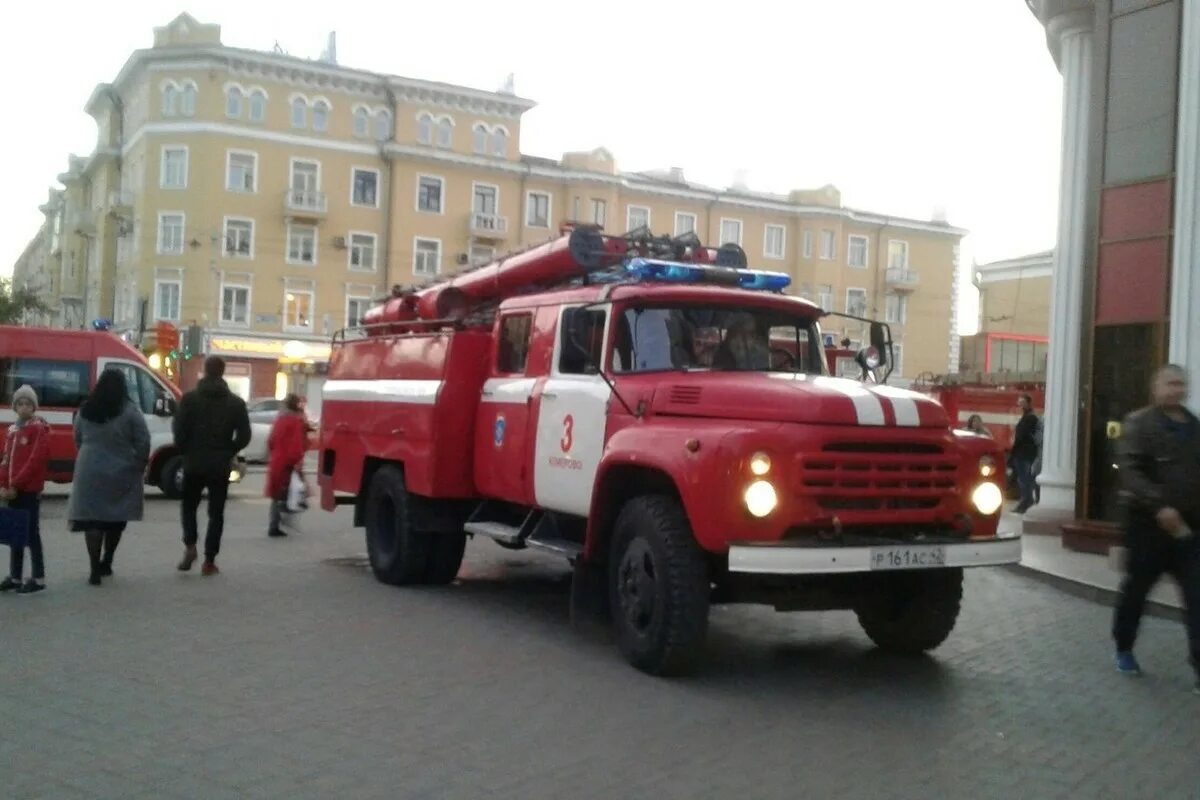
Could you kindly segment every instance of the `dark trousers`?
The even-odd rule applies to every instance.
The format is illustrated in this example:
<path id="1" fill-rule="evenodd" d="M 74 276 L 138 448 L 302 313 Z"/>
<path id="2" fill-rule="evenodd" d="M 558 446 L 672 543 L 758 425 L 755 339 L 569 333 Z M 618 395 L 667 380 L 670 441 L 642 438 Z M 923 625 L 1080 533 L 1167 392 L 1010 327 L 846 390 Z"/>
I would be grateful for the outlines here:
<path id="1" fill-rule="evenodd" d="M 39 580 L 44 579 L 44 555 L 42 541 L 40 535 L 40 496 L 36 494 L 19 493 L 16 499 L 9 501 L 12 508 L 26 511 L 29 515 L 29 525 L 27 545 L 30 551 L 32 562 L 32 578 Z M 10 576 L 15 580 L 22 579 L 24 564 L 24 547 L 12 547 L 10 557 Z"/>
<path id="2" fill-rule="evenodd" d="M 1013 457 L 1013 463 L 1020 494 L 1020 506 L 1024 508 L 1031 507 L 1035 502 L 1035 484 L 1032 469 L 1032 459 Z"/>
<path id="3" fill-rule="evenodd" d="M 1140 522 L 1127 533 L 1128 561 L 1125 576 L 1121 584 L 1119 601 L 1114 616 L 1113 632 L 1117 650 L 1128 651 L 1133 649 L 1148 594 L 1164 573 L 1170 574 L 1179 582 L 1183 594 L 1191 663 L 1200 676 L 1200 539 L 1195 533 L 1183 540 L 1174 539 L 1163 532 L 1152 523 Z"/>
<path id="4" fill-rule="evenodd" d="M 187 547 L 194 547 L 198 540 L 197 513 L 203 491 L 208 490 L 208 523 L 204 549 L 205 560 L 212 561 L 219 553 L 224 524 L 224 509 L 228 492 L 228 473 L 218 476 L 185 474 L 183 485 L 182 512 L 183 542 Z"/>

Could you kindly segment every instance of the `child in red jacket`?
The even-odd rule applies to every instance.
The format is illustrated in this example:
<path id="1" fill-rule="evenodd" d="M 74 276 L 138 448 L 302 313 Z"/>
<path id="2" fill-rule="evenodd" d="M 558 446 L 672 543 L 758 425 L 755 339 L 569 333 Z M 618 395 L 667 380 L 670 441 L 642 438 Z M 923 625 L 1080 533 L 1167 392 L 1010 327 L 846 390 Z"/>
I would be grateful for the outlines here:
<path id="1" fill-rule="evenodd" d="M 32 560 L 32 575 L 28 581 L 21 583 L 24 563 L 24 547 L 11 548 L 10 573 L 0 584 L 0 592 L 16 590 L 18 594 L 31 594 L 44 589 L 44 557 L 39 525 L 40 495 L 43 491 L 49 456 L 50 428 L 44 420 L 36 416 L 38 397 L 29 385 L 22 385 L 13 393 L 12 402 L 18 420 L 8 428 L 0 461 L 0 497 L 12 508 L 27 511 L 29 515 L 28 545 Z"/>
<path id="2" fill-rule="evenodd" d="M 269 522 L 268 535 L 272 537 L 287 536 L 281 525 L 292 474 L 297 472 L 303 480 L 303 465 L 308 446 L 308 437 L 310 430 L 304 410 L 302 400 L 298 395 L 288 394 L 285 399 L 285 409 L 281 411 L 272 427 L 268 440 L 268 466 L 264 495 L 272 500 Z"/>

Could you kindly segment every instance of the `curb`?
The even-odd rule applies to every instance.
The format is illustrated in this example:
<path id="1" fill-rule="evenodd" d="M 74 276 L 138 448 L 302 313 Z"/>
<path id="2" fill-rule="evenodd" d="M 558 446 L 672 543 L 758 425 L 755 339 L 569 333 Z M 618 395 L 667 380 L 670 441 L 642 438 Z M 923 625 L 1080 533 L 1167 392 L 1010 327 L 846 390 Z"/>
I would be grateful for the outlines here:
<path id="1" fill-rule="evenodd" d="M 1029 579 L 1052 587 L 1063 592 L 1104 606 L 1115 607 L 1119 594 L 1116 590 L 1108 589 L 1039 570 L 1020 564 L 1008 564 L 1003 567 L 1012 573 L 1024 576 Z M 1147 599 L 1145 607 L 1145 615 L 1180 622 L 1184 621 L 1184 610 Z"/>

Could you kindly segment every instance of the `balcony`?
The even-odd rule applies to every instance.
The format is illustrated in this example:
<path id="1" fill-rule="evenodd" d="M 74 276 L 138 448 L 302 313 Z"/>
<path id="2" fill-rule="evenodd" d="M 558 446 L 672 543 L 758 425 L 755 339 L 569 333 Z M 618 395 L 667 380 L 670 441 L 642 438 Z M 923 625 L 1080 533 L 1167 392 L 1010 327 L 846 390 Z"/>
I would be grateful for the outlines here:
<path id="1" fill-rule="evenodd" d="M 97 231 L 97 227 L 96 212 L 91 209 L 74 209 L 68 216 L 68 229 L 73 233 L 84 236 L 94 236 Z"/>
<path id="2" fill-rule="evenodd" d="M 473 212 L 470 217 L 470 234 L 474 237 L 481 239 L 500 240 L 507 238 L 507 217 L 481 212 Z"/>
<path id="3" fill-rule="evenodd" d="M 327 198 L 324 192 L 299 189 L 291 189 L 285 192 L 284 201 L 285 216 L 301 219 L 323 219 L 327 213 Z"/>
<path id="4" fill-rule="evenodd" d="M 886 270 L 886 282 L 889 288 L 896 291 L 910 292 L 916 289 L 919 284 L 919 276 L 917 272 L 905 267 L 891 267 Z"/>
<path id="5" fill-rule="evenodd" d="M 128 219 L 133 217 L 134 196 L 131 191 L 123 190 L 116 190 L 109 192 L 108 205 L 112 214 L 119 218 Z"/>

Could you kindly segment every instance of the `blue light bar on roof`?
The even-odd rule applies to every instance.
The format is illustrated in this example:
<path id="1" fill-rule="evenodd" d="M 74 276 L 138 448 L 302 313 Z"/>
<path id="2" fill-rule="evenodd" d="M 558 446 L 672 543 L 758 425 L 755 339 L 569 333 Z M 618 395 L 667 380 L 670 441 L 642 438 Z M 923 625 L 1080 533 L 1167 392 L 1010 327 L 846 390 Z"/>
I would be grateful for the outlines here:
<path id="1" fill-rule="evenodd" d="M 781 291 L 790 285 L 791 277 L 783 273 L 745 269 L 717 268 L 706 265 L 683 263 L 653 259 L 635 258 L 629 260 L 626 265 L 626 272 L 639 280 L 654 280 L 685 283 L 729 283 L 728 277 L 731 272 L 736 273 L 738 287 L 752 290 Z"/>

